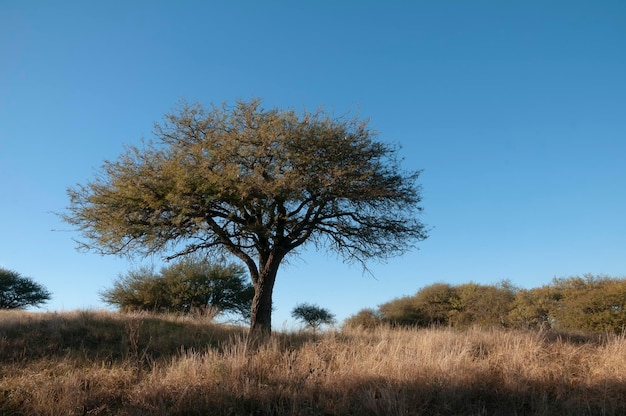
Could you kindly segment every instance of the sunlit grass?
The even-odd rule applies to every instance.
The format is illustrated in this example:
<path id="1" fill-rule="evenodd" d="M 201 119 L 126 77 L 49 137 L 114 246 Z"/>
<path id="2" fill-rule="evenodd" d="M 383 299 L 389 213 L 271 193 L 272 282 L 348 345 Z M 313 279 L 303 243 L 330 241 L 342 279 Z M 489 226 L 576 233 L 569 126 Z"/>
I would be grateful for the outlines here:
<path id="1" fill-rule="evenodd" d="M 322 334 L 281 333 L 254 352 L 248 350 L 243 328 L 213 324 L 198 319 L 104 312 L 33 313 L 0 311 L 0 415 L 401 415 L 468 415 L 491 414 L 514 415 L 596 414 L 617 415 L 626 413 L 626 339 L 622 336 L 572 338 L 552 333 L 438 329 L 411 330 L 382 328 L 372 331 L 347 330 Z"/>

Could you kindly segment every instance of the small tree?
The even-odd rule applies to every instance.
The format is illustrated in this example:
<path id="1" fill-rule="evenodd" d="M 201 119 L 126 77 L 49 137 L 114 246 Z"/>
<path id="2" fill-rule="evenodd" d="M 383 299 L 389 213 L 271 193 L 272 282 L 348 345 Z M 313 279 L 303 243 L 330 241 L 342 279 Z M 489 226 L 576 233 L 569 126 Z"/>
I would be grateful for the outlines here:
<path id="1" fill-rule="evenodd" d="M 30 278 L 22 276 L 18 273 L 14 271 L 0 268 L 0 309 L 23 309 L 29 306 L 33 306 L 38 307 L 42 304 L 47 302 L 51 297 L 51 293 L 41 285 L 35 282 Z"/>
<path id="2" fill-rule="evenodd" d="M 101 295 L 104 302 L 117 306 L 123 310 L 146 310 L 160 312 L 169 312 L 188 313 L 195 309 L 211 308 L 222 312 L 239 314 L 246 319 L 249 318 L 254 289 L 247 280 L 243 267 L 235 264 L 222 265 L 197 257 L 182 259 L 161 269 L 160 273 L 155 273 L 153 269 L 144 267 L 120 276 L 111 289 L 104 291 Z"/>
<path id="3" fill-rule="evenodd" d="M 311 328 L 312 328 L 315 333 L 319 327 L 324 324 L 332 324 L 336 321 L 334 315 L 324 308 L 310 304 L 304 303 L 296 305 L 292 311 L 291 316 L 301 321 Z"/>

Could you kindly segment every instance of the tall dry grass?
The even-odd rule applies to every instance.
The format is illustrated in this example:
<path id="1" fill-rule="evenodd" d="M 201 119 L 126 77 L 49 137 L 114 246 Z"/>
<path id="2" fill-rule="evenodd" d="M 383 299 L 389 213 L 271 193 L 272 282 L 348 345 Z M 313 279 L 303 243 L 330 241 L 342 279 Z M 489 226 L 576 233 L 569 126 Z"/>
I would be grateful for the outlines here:
<path id="1" fill-rule="evenodd" d="M 626 415 L 626 340 L 624 336 L 576 337 L 551 333 L 437 329 L 416 330 L 383 328 L 370 332 L 354 330 L 321 334 L 281 333 L 255 351 L 248 351 L 244 332 L 240 328 L 221 326 L 191 319 L 96 312 L 77 312 L 62 314 L 37 314 L 21 312 L 1 312 L 0 317 L 0 414 L 5 415 L 557 415 Z"/>

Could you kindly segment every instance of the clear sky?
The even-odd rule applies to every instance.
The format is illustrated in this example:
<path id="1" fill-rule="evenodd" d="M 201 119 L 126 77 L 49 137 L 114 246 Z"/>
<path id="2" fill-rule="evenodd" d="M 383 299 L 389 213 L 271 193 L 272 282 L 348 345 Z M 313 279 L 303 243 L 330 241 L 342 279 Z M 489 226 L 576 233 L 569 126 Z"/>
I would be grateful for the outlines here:
<path id="1" fill-rule="evenodd" d="M 260 97 L 266 106 L 313 110 L 322 105 L 340 115 L 348 111 L 370 120 L 382 140 L 401 144 L 406 169 L 423 169 L 423 221 L 431 227 L 430 237 L 415 250 L 385 264 L 371 263 L 372 278 L 358 267 L 345 265 L 331 253 L 309 251 L 280 270 L 274 294 L 276 328 L 291 327 L 290 311 L 296 303 L 310 302 L 329 309 L 340 319 L 435 283 L 494 283 L 506 278 L 522 288 L 548 284 L 552 278 L 592 273 L 626 278 L 626 1 L 611 1 L 444 1 L 66 1 L 2 0 L 0 8 L 0 265 L 36 279 L 54 293 L 45 311 L 103 307 L 98 292 L 109 287 L 117 276 L 147 261 L 160 265 L 160 258 L 128 260 L 75 251 L 77 235 L 54 214 L 68 207 L 66 188 L 92 179 L 105 159 L 114 160 L 127 145 L 151 137 L 153 126 L 182 99 L 208 104 Z"/>

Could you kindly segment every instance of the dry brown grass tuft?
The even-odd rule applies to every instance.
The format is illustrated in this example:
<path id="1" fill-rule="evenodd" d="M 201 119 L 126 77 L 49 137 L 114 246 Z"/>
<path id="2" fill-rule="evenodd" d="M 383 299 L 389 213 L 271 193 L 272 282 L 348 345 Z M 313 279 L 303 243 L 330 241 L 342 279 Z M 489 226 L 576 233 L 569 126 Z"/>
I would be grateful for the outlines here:
<path id="1" fill-rule="evenodd" d="M 551 333 L 437 329 L 417 330 L 382 328 L 371 332 L 353 330 L 319 335 L 280 334 L 254 352 L 247 350 L 244 332 L 240 328 L 226 327 L 181 318 L 90 312 L 59 314 L 2 313 L 0 317 L 0 356 L 3 363 L 0 380 L 0 415 L 396 415 L 617 415 L 626 413 L 626 340 L 624 336 L 609 336 L 593 339 L 556 336 Z M 79 331 L 87 331 L 89 343 L 77 335 Z M 54 340 L 53 348 L 42 346 L 43 340 Z"/>

